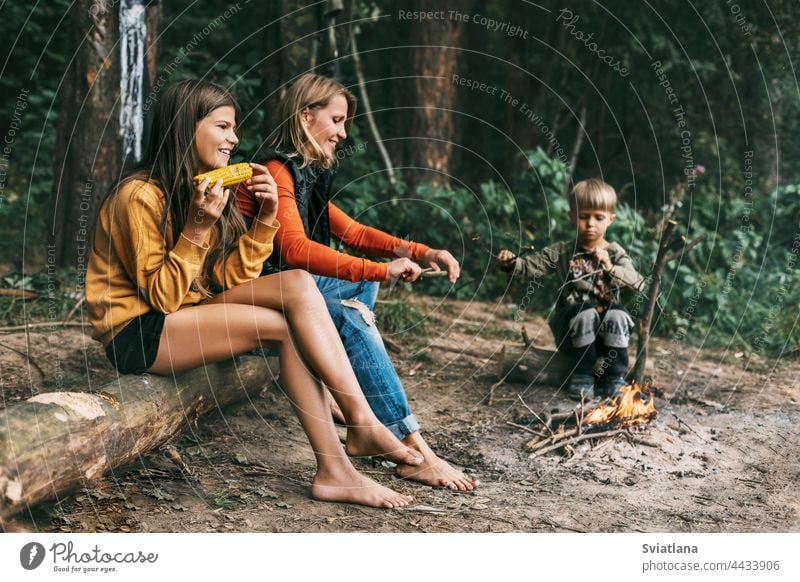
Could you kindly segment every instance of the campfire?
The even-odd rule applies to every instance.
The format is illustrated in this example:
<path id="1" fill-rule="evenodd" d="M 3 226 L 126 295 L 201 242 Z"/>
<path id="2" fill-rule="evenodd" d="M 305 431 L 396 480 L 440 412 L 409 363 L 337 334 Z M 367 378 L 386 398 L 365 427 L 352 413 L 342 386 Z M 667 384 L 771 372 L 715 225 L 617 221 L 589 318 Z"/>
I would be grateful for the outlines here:
<path id="1" fill-rule="evenodd" d="M 605 438 L 622 433 L 629 433 L 632 429 L 646 425 L 654 419 L 657 413 L 654 404 L 654 399 L 647 384 L 642 388 L 634 382 L 620 389 L 621 393 L 612 399 L 606 399 L 597 404 L 583 404 L 574 410 L 567 412 L 548 412 L 536 413 L 523 402 L 523 404 L 533 416 L 521 420 L 528 420 L 526 427 L 519 421 L 511 424 L 535 435 L 524 447 L 532 452 L 528 457 L 533 458 L 561 449 L 571 453 L 573 445 L 585 440 Z"/>
<path id="2" fill-rule="evenodd" d="M 648 386 L 646 397 L 635 381 L 630 385 L 621 387 L 621 394 L 610 401 L 604 401 L 598 406 L 588 412 L 585 416 L 582 423 L 585 427 L 589 425 L 615 425 L 620 428 L 649 423 L 656 415 L 654 400 Z"/>

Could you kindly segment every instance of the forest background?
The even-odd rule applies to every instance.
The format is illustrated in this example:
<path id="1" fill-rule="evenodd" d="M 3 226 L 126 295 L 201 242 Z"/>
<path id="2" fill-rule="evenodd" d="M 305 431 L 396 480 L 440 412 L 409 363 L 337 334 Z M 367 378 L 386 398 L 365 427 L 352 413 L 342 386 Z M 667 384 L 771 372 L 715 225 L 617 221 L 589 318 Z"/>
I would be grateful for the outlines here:
<path id="1" fill-rule="evenodd" d="M 30 320 L 62 321 L 80 296 L 93 215 L 109 187 L 136 160 L 137 132 L 146 133 L 146 113 L 167 83 L 186 78 L 206 78 L 230 87 L 242 106 L 240 161 L 266 143 L 276 123 L 275 102 L 295 76 L 311 71 L 339 77 L 361 100 L 352 133 L 341 151 L 335 202 L 362 222 L 452 251 L 463 264 L 463 277 L 454 288 L 437 279 L 415 286 L 414 291 L 466 299 L 494 299 L 508 292 L 509 301 L 547 315 L 559 282 L 511 283 L 494 268 L 494 255 L 503 247 L 525 254 L 572 235 L 564 195 L 573 181 L 598 175 L 616 187 L 621 201 L 610 237 L 629 251 L 644 274 L 650 273 L 671 193 L 681 184 L 687 186 L 676 230 L 690 240 L 705 237 L 696 248 L 668 266 L 654 332 L 681 344 L 713 345 L 777 359 L 798 350 L 800 219 L 800 87 L 797 76 L 800 4 L 788 0 L 684 2 L 526 2 L 519 0 L 405 1 L 239 2 L 174 0 L 54 0 L 50 2 L 6 2 L 1 5 L 0 102 L 0 288 L 44 294 L 49 301 L 27 302 L 13 293 L 0 295 L 0 323 L 14 326 Z M 131 45 L 119 34 L 132 14 L 137 14 L 143 61 L 130 69 Z M 141 91 L 140 110 L 126 110 L 126 93 Z"/>

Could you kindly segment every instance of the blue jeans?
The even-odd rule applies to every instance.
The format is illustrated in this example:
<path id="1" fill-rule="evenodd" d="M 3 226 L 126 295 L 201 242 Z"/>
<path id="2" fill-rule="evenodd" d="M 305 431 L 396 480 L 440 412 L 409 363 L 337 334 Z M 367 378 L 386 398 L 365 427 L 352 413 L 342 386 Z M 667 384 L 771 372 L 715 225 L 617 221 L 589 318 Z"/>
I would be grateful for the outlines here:
<path id="1" fill-rule="evenodd" d="M 375 415 L 400 440 L 420 429 L 417 418 L 412 414 L 402 383 L 388 355 L 372 315 L 379 287 L 378 282 L 364 281 L 354 283 L 344 280 L 314 275 L 314 279 L 325 300 L 330 314 L 340 336 L 358 381 Z M 361 302 L 367 309 L 360 308 L 355 302 Z"/>

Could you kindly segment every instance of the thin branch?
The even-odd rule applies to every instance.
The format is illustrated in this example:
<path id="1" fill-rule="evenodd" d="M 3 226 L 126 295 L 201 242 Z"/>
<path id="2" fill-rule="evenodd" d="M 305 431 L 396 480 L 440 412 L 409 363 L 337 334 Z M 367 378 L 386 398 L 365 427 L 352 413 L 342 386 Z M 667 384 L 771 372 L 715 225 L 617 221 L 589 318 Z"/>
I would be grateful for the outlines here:
<path id="1" fill-rule="evenodd" d="M 538 457 L 558 449 L 589 439 L 611 436 L 621 433 L 627 429 L 617 429 L 598 433 L 592 433 L 576 436 L 566 441 L 562 440 L 551 446 L 543 449 L 539 449 L 530 454 L 528 458 L 530 459 Z"/>
<path id="2" fill-rule="evenodd" d="M 687 253 L 693 249 L 705 240 L 706 240 L 708 233 L 704 233 L 686 245 L 682 248 L 675 251 L 668 255 L 665 262 L 671 262 L 682 257 L 683 255 Z"/>
<path id="3" fill-rule="evenodd" d="M 394 168 L 392 162 L 386 149 L 374 118 L 372 109 L 367 91 L 366 86 L 362 63 L 360 57 L 357 46 L 355 29 L 355 25 L 351 24 L 350 29 L 350 40 L 354 65 L 359 91 L 364 108 L 370 130 L 386 167 L 390 183 L 394 186 L 396 185 L 396 180 Z"/>
<path id="4" fill-rule="evenodd" d="M 88 324 L 77 322 L 71 322 L 63 321 L 61 322 L 52 322 L 32 323 L 24 325 L 0 328 L 0 333 L 8 333 L 43 328 L 50 328 L 52 329 L 60 327 L 64 328 L 69 327 L 89 328 Z"/>

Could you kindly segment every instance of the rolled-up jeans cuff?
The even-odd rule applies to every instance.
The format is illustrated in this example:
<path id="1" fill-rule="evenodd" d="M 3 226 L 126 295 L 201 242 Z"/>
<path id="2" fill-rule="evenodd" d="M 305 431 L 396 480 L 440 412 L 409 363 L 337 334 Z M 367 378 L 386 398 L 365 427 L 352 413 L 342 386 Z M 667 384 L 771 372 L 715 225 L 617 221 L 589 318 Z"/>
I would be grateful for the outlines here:
<path id="1" fill-rule="evenodd" d="M 411 434 L 420 430 L 420 425 L 417 418 L 414 414 L 411 414 L 397 422 L 386 425 L 389 430 L 400 440 L 401 440 Z"/>

